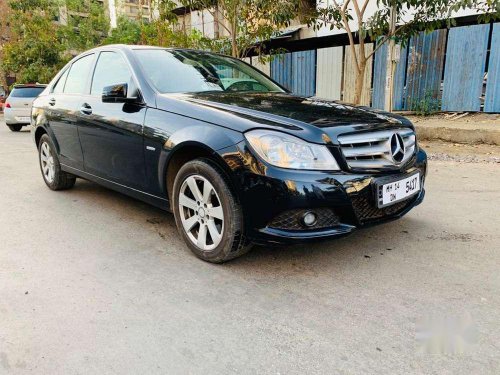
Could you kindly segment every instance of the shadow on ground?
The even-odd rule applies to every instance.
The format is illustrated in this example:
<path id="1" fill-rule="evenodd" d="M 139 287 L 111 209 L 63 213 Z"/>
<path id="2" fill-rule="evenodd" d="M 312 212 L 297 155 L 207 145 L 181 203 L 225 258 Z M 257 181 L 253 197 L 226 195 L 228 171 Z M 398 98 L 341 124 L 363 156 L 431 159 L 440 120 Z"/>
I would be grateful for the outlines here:
<path id="1" fill-rule="evenodd" d="M 359 230 L 346 237 L 307 244 L 302 244 L 290 246 L 254 246 L 250 252 L 242 257 L 217 267 L 222 267 L 239 272 L 256 272 L 272 271 L 278 268 L 293 270 L 295 264 L 298 268 L 320 266 L 320 268 L 331 268 L 331 272 L 347 266 L 349 262 L 357 263 L 361 259 L 367 262 L 376 259 L 383 262 L 383 256 L 400 251 L 410 241 L 418 241 L 425 238 L 431 229 L 432 224 L 414 217 L 410 215 L 402 219 L 373 227 Z M 120 220 L 125 217 L 130 221 L 130 225 L 139 226 L 144 230 L 145 235 L 158 236 L 165 244 L 166 249 L 174 248 L 178 252 L 185 252 L 176 256 L 191 256 L 193 261 L 198 262 L 183 243 L 177 231 L 174 218 L 172 214 L 117 192 L 102 187 L 92 182 L 79 179 L 73 189 L 61 193 L 86 205 L 97 205 L 100 209 L 117 216 Z"/>

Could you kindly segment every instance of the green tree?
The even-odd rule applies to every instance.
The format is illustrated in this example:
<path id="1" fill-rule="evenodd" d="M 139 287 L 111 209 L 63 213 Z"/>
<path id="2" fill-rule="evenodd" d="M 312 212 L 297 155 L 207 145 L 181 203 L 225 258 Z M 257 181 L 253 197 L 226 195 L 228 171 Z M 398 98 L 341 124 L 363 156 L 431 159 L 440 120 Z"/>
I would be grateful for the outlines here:
<path id="1" fill-rule="evenodd" d="M 332 29 L 344 29 L 349 39 L 349 47 L 354 59 L 356 72 L 354 105 L 360 103 L 363 86 L 366 65 L 375 52 L 385 43 L 391 40 L 395 42 L 406 43 L 410 37 L 422 31 L 430 32 L 438 28 L 453 25 L 452 15 L 454 11 L 468 8 L 484 14 L 478 16 L 478 22 L 488 22 L 499 17 L 500 11 L 500 0 L 409 0 L 405 1 L 397 0 L 332 0 L 331 5 L 319 7 L 318 11 L 312 14 L 309 22 L 317 27 L 328 26 Z M 366 17 L 366 9 L 370 2 L 377 4 L 378 10 L 370 17 Z M 366 40 L 378 41 L 372 52 L 367 53 L 364 48 Z M 352 30 L 352 24 L 356 25 L 357 32 Z M 355 49 L 356 39 L 359 43 L 359 48 Z M 393 29 L 389 26 L 394 23 Z"/>
<path id="2" fill-rule="evenodd" d="M 118 18 L 116 28 L 112 29 L 108 37 L 104 40 L 104 44 L 140 44 L 142 31 L 142 25 L 138 22 L 122 16 Z"/>
<path id="3" fill-rule="evenodd" d="M 129 19 L 125 17 L 120 17 L 117 21 L 117 27 L 110 31 L 110 35 L 104 40 L 104 44 L 128 44 L 151 45 L 169 47 L 202 48 L 203 46 L 201 34 L 195 30 L 191 31 L 183 30 L 178 30 L 175 25 L 175 21 L 171 21 L 167 19 L 156 19 L 149 22 L 142 22 Z"/>
<path id="4" fill-rule="evenodd" d="M 260 53 L 265 43 L 281 29 L 290 25 L 291 21 L 297 16 L 301 1 L 297 0 L 179 0 L 187 9 L 198 10 L 207 10 L 213 18 L 218 32 L 213 40 L 205 38 L 202 42 L 208 48 L 232 55 L 238 58 L 244 57 L 250 48 L 255 48 Z"/>
<path id="5" fill-rule="evenodd" d="M 0 87 L 6 92 L 8 91 L 7 78 L 7 72 L 5 72 L 1 63 L 3 60 L 3 49 L 5 44 L 9 41 L 11 36 L 10 29 L 9 21 L 10 15 L 10 8 L 5 1 L 1 1 L 0 4 Z"/>
<path id="6" fill-rule="evenodd" d="M 57 2 L 50 0 L 11 0 L 8 2 L 9 10 L 8 20 L 11 31 L 11 38 L 3 45 L 1 66 L 4 72 L 14 74 L 18 82 L 48 82 L 66 62 L 62 55 L 65 48 L 62 42 L 58 27 L 55 21 L 59 13 L 59 7 Z"/>
<path id="7" fill-rule="evenodd" d="M 103 2 L 96 0 L 64 0 L 61 2 L 62 8 L 62 12 L 65 18 L 61 23 L 65 24 L 62 28 L 64 35 L 67 48 L 71 51 L 81 52 L 100 45 L 108 35 L 110 24 L 109 17 L 106 15 Z"/>

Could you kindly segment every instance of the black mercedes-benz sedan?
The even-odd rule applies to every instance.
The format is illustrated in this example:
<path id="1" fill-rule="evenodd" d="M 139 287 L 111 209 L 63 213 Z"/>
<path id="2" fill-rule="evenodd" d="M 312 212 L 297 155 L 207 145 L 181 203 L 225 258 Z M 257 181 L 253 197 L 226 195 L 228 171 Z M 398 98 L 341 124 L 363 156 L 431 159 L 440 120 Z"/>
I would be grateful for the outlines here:
<path id="1" fill-rule="evenodd" d="M 73 187 L 78 176 L 173 212 L 179 232 L 190 249 L 201 259 L 212 262 L 223 262 L 245 253 L 252 243 L 281 244 L 331 238 L 348 234 L 357 228 L 398 218 L 423 201 L 427 161 L 425 152 L 418 146 L 413 125 L 405 118 L 364 107 L 357 107 L 337 102 L 295 96 L 268 77 L 244 62 L 225 56 L 201 51 L 140 46 L 113 45 L 90 50 L 75 58 L 62 69 L 33 104 L 31 125 L 34 139 L 38 148 L 41 172 L 46 185 L 54 191 Z"/>

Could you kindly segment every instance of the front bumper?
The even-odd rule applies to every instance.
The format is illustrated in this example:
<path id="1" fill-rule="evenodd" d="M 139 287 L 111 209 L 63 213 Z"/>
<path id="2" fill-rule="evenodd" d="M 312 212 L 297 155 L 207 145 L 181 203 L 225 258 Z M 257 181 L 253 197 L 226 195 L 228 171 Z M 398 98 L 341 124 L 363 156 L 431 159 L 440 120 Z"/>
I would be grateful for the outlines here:
<path id="1" fill-rule="evenodd" d="M 412 161 L 403 170 L 380 173 L 349 173 L 342 171 L 332 173 L 309 171 L 286 170 L 265 165 L 259 161 L 241 144 L 238 151 L 222 155 L 233 170 L 234 182 L 244 213 L 244 221 L 248 236 L 252 241 L 262 244 L 283 244 L 303 242 L 347 235 L 358 228 L 394 220 L 404 215 L 423 201 L 425 194 L 424 186 L 427 167 L 427 156 L 420 148 Z M 419 193 L 405 200 L 379 209 L 376 204 L 374 183 L 377 179 L 391 175 L 396 179 L 417 171 L 421 173 L 421 189 Z M 288 225 L 274 225 L 278 222 L 290 224 L 281 218 L 290 216 L 295 220 L 295 212 L 302 210 L 326 210 L 330 210 L 336 219 L 327 221 L 330 225 L 324 225 L 319 228 L 306 229 Z"/>

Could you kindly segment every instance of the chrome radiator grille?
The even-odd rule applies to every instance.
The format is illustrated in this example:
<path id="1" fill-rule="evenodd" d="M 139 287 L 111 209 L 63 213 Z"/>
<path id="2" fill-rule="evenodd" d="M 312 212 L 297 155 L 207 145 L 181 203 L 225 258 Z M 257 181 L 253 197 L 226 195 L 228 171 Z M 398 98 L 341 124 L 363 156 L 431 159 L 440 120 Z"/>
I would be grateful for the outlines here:
<path id="1" fill-rule="evenodd" d="M 362 169 L 397 168 L 406 163 L 414 155 L 416 146 L 416 139 L 414 131 L 410 129 L 396 129 L 384 130 L 348 135 L 342 135 L 338 137 L 342 152 L 350 168 L 355 169 Z"/>

